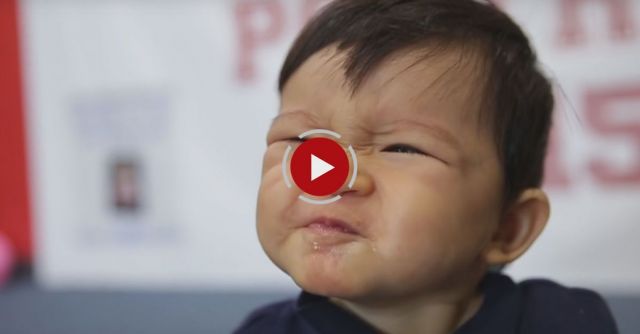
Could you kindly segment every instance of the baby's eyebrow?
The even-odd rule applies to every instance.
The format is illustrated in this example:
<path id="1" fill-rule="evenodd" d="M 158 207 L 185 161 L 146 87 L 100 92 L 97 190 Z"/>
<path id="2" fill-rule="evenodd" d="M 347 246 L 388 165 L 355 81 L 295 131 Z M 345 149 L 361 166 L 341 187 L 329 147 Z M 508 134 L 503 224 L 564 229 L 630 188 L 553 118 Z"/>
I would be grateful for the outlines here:
<path id="1" fill-rule="evenodd" d="M 456 137 L 447 130 L 442 127 L 432 123 L 426 123 L 413 120 L 402 119 L 394 121 L 389 124 L 396 126 L 397 124 L 399 128 L 406 127 L 417 127 L 431 134 L 437 138 L 447 143 L 456 149 L 460 149 L 461 146 Z M 272 119 L 271 126 L 284 120 L 289 119 L 301 119 L 313 122 L 317 119 L 313 114 L 304 110 L 298 110 L 294 111 L 285 111 L 278 114 Z"/>
<path id="2" fill-rule="evenodd" d="M 422 129 L 443 141 L 451 145 L 456 149 L 460 149 L 460 143 L 452 133 L 442 127 L 432 123 L 427 123 L 411 120 L 398 120 L 391 123 L 393 125 L 399 125 L 400 128 L 404 126 L 409 127 L 416 127 Z"/>
<path id="3" fill-rule="evenodd" d="M 312 114 L 306 111 L 302 110 L 299 110 L 295 111 L 285 111 L 280 113 L 273 118 L 271 122 L 271 126 L 272 126 L 278 122 L 280 122 L 287 119 L 294 118 L 302 118 L 308 120 L 313 120 L 314 118 Z"/>

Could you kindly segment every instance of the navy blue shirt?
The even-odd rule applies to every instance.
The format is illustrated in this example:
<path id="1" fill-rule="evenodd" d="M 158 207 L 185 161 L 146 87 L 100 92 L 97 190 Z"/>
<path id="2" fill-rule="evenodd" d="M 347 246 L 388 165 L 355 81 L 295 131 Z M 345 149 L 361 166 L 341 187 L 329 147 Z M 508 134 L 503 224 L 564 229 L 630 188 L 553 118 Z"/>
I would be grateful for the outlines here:
<path id="1" fill-rule="evenodd" d="M 600 296 L 593 291 L 577 288 L 568 288 L 547 280 L 529 280 L 516 284 L 507 276 L 497 273 L 489 273 L 483 280 L 480 287 L 484 293 L 484 301 L 476 314 L 456 330 L 453 334 L 496 334 L 509 333 L 528 334 L 571 333 L 588 334 L 614 334 L 618 333 L 615 323 L 606 304 Z M 287 300 L 264 306 L 252 312 L 234 333 L 240 334 L 267 333 L 336 334 L 345 333 L 380 333 L 376 329 L 350 312 L 331 302 L 325 297 L 312 294 L 303 291 L 296 300 Z"/>

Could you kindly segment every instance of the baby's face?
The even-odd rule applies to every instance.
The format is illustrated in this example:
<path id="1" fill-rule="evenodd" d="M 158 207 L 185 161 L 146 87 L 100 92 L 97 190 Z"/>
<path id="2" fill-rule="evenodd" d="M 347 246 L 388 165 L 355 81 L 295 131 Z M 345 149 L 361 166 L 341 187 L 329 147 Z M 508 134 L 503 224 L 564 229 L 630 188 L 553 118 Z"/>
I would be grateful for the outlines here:
<path id="1" fill-rule="evenodd" d="M 402 54 L 387 61 L 367 78 L 354 96 L 346 83 L 341 66 L 342 55 L 329 48 L 314 55 L 301 66 L 286 84 L 282 93 L 280 114 L 269 131 L 258 201 L 257 225 L 260 242 L 270 259 L 302 288 L 313 293 L 353 300 L 368 300 L 405 296 L 419 292 L 443 292 L 463 285 L 484 271 L 483 251 L 490 241 L 500 219 L 502 176 L 499 162 L 489 129 L 479 126 L 477 119 L 480 89 L 471 74 L 475 62 L 461 61 L 457 52 L 447 52 L 416 64 L 416 55 Z M 351 190 L 343 192 L 340 201 L 325 205 L 310 204 L 298 199 L 299 189 L 287 187 L 282 176 L 281 163 L 286 147 L 298 143 L 287 140 L 316 127 L 339 132 L 343 144 L 353 146 L 357 153 L 359 167 L 357 181 Z M 359 233 L 326 238 L 304 226 L 317 217 L 328 217 L 343 220 Z M 425 154 L 420 153 L 397 144 L 409 145 Z"/>

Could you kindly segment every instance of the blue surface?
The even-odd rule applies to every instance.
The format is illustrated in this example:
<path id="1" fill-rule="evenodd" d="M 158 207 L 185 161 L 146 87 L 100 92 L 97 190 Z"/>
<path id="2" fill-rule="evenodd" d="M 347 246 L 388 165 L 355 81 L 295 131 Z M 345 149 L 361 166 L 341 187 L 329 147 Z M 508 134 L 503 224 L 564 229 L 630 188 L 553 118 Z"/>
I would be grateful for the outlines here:
<path id="1" fill-rule="evenodd" d="M 202 292 L 77 292 L 50 292 L 39 289 L 29 280 L 23 280 L 14 283 L 4 290 L 0 291 L 0 334 L 61 334 L 90 333 L 94 334 L 133 333 L 139 334 L 186 333 L 230 333 L 248 312 L 257 306 L 273 301 L 294 296 L 280 293 Z M 640 296 L 606 296 L 617 320 L 622 334 L 640 334 Z"/>

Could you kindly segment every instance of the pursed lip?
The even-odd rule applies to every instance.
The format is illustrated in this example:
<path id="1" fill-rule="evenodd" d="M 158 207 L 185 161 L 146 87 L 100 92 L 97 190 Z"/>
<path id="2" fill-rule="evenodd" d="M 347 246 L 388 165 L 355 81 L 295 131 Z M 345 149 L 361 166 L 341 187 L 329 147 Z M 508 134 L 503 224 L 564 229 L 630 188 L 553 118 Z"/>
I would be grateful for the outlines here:
<path id="1" fill-rule="evenodd" d="M 360 231 L 356 227 L 341 219 L 323 216 L 322 216 L 309 220 L 303 227 L 322 233 L 341 233 L 355 235 L 361 235 Z"/>

